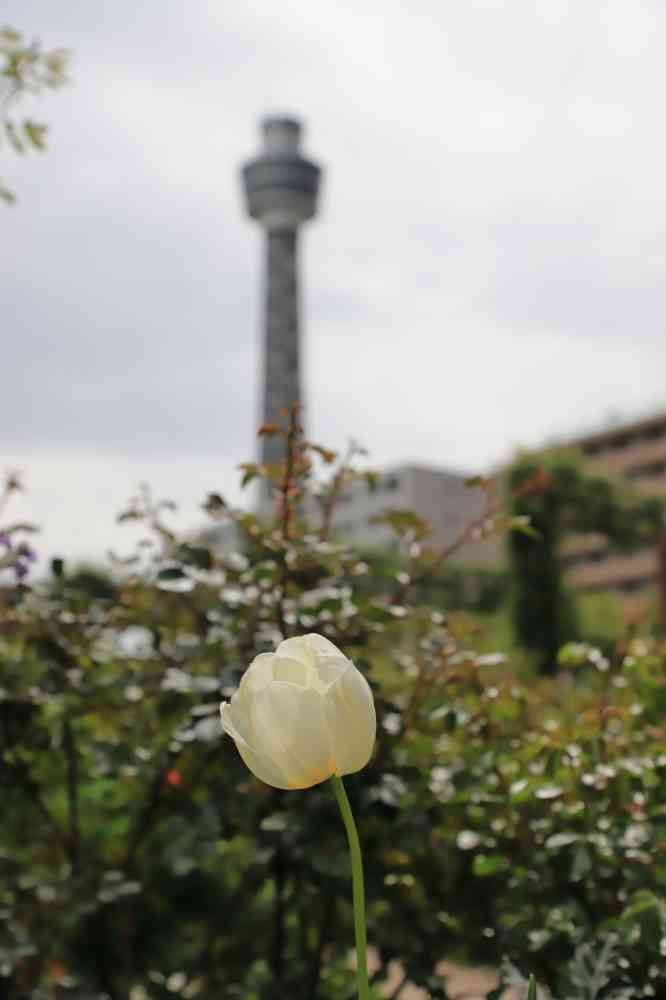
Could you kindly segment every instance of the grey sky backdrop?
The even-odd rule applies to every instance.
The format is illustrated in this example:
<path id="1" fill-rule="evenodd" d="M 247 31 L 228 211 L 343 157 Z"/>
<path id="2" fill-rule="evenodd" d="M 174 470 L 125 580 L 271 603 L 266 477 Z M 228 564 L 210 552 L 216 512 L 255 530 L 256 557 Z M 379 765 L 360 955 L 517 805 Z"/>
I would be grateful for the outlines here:
<path id="1" fill-rule="evenodd" d="M 514 447 L 665 405 L 666 140 L 662 118 L 666 78 L 666 8 L 657 0 L 410 0 L 280 0 L 149 0 L 108 4 L 86 0 L 4 0 L 1 20 L 73 53 L 72 85 L 27 109 L 52 125 L 47 155 L 0 160 L 0 172 L 20 196 L 17 208 L 0 208 L 3 370 L 0 446 L 3 464 L 22 467 L 31 490 L 14 513 L 31 514 L 45 525 L 43 548 L 79 554 L 126 548 L 130 536 L 113 525 L 113 515 L 142 478 L 183 504 L 181 524 L 196 522 L 196 503 L 208 488 L 239 498 L 234 467 L 254 454 L 258 403 L 261 247 L 259 231 L 243 216 L 237 173 L 239 163 L 258 148 L 257 120 L 265 111 L 295 112 L 307 121 L 306 149 L 326 170 L 321 215 L 304 240 L 307 421 L 316 437 L 333 448 L 360 437 L 378 464 L 412 459 L 476 472 L 506 457 Z"/>

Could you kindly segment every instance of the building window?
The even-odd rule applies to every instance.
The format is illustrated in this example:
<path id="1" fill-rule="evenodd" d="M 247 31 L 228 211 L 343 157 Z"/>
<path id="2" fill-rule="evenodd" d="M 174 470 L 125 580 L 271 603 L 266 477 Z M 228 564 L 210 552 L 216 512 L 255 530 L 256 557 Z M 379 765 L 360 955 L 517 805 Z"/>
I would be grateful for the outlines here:
<path id="1" fill-rule="evenodd" d="M 628 435 L 621 435 L 612 439 L 609 443 L 609 448 L 616 450 L 620 450 L 624 449 L 633 443 L 634 439 Z"/>
<path id="2" fill-rule="evenodd" d="M 651 585 L 652 581 L 649 577 L 636 577 L 623 580 L 617 584 L 617 589 L 624 593 L 636 593 Z"/>
<path id="3" fill-rule="evenodd" d="M 666 425 L 661 424 L 651 427 L 644 431 L 642 436 L 645 441 L 654 441 L 666 437 Z"/>
<path id="4" fill-rule="evenodd" d="M 608 558 L 609 553 L 607 549 L 599 549 L 585 552 L 577 552 L 571 553 L 563 557 L 561 561 L 562 566 L 566 568 L 572 568 L 577 566 L 581 566 L 600 563 L 604 561 Z"/>
<path id="5" fill-rule="evenodd" d="M 390 493 L 399 489 L 400 483 L 398 476 L 390 476 L 385 478 L 382 484 L 383 488 Z"/>
<path id="6" fill-rule="evenodd" d="M 666 474 L 666 461 L 660 461 L 643 465 L 631 467 L 627 469 L 625 474 L 627 479 L 657 478 Z"/>

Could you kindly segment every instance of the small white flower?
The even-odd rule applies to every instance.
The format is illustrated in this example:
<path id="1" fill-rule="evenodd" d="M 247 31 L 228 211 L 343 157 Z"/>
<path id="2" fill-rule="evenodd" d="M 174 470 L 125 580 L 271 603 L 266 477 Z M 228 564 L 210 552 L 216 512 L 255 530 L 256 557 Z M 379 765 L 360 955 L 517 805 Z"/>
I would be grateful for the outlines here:
<path id="1" fill-rule="evenodd" d="M 402 727 L 402 722 L 400 714 L 396 712 L 386 713 L 383 722 L 383 727 L 385 731 L 392 735 L 397 735 L 400 731 Z"/>
<path id="2" fill-rule="evenodd" d="M 632 823 L 627 826 L 622 839 L 623 846 L 630 848 L 638 848 L 643 846 L 649 839 L 649 830 L 645 824 Z"/>
<path id="3" fill-rule="evenodd" d="M 462 850 L 473 850 L 481 843 L 481 837 L 476 832 L 469 830 L 463 830 L 458 835 L 456 841 L 458 848 Z"/>
<path id="4" fill-rule="evenodd" d="M 535 795 L 538 799 L 548 800 L 556 798 L 563 794 L 563 789 L 557 786 L 545 786 L 536 790 Z"/>
<path id="5" fill-rule="evenodd" d="M 546 840 L 545 845 L 547 848 L 556 849 L 569 845 L 575 842 L 580 838 L 576 833 L 567 833 L 563 832 L 561 833 L 553 834 Z"/>

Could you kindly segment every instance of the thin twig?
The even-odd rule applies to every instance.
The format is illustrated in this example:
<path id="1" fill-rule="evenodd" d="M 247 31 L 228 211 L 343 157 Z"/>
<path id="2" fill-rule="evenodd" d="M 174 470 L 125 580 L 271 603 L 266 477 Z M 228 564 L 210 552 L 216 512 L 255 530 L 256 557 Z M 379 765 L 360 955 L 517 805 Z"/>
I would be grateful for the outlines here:
<path id="1" fill-rule="evenodd" d="M 66 761 L 66 776 L 68 811 L 68 853 L 74 877 L 80 873 L 80 848 L 81 844 L 79 820 L 78 795 L 78 755 L 71 721 L 66 717 L 63 727 L 63 745 Z"/>
<path id="2" fill-rule="evenodd" d="M 289 409 L 289 422 L 286 434 L 285 443 L 286 448 L 283 479 L 280 491 L 281 500 L 280 519 L 280 524 L 283 546 L 280 552 L 280 566 L 279 595 L 276 605 L 277 622 L 279 630 L 283 637 L 287 638 L 287 626 L 284 608 L 284 601 L 286 596 L 289 573 L 285 549 L 286 543 L 290 540 L 293 520 L 292 494 L 296 455 L 301 428 L 298 422 L 298 406 L 295 402 Z"/>
<path id="3" fill-rule="evenodd" d="M 289 422 L 286 437 L 286 448 L 284 474 L 281 490 L 282 501 L 281 520 L 282 537 L 286 542 L 290 538 L 293 521 L 292 492 L 292 482 L 294 474 L 295 459 L 298 437 L 301 429 L 298 423 L 298 404 L 294 403 L 289 407 Z"/>
<path id="4" fill-rule="evenodd" d="M 355 442 L 351 442 L 334 475 L 327 493 L 321 498 L 322 516 L 319 535 L 322 541 L 327 540 L 331 530 L 336 504 L 344 487 L 346 474 L 349 470 L 349 466 L 355 454 L 360 450 Z"/>
<path id="5" fill-rule="evenodd" d="M 411 588 L 425 577 L 438 570 L 443 562 L 460 549 L 470 542 L 482 540 L 483 534 L 483 529 L 487 522 L 495 516 L 502 507 L 502 502 L 493 491 L 492 495 L 487 495 L 486 504 L 482 513 L 466 524 L 455 539 L 438 551 L 436 555 L 418 575 L 407 574 L 407 579 L 394 594 L 390 603 L 394 605 L 403 603 Z"/>

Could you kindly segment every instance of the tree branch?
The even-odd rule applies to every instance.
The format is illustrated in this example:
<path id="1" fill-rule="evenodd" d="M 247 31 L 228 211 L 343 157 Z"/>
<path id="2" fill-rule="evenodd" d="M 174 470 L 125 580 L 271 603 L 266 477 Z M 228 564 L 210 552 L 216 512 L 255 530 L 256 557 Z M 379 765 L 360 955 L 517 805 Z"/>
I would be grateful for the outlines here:
<path id="1" fill-rule="evenodd" d="M 66 837 L 43 799 L 40 787 L 30 773 L 28 766 L 22 761 L 7 766 L 25 790 L 28 797 L 40 814 L 42 818 L 55 835 L 62 846 L 66 851 Z"/>
<path id="2" fill-rule="evenodd" d="M 170 767 L 168 762 L 156 771 L 150 784 L 148 794 L 134 829 L 129 838 L 127 850 L 124 863 L 124 867 L 128 870 L 132 868 L 139 848 L 142 842 L 152 828 L 161 803 L 161 793 Z"/>

